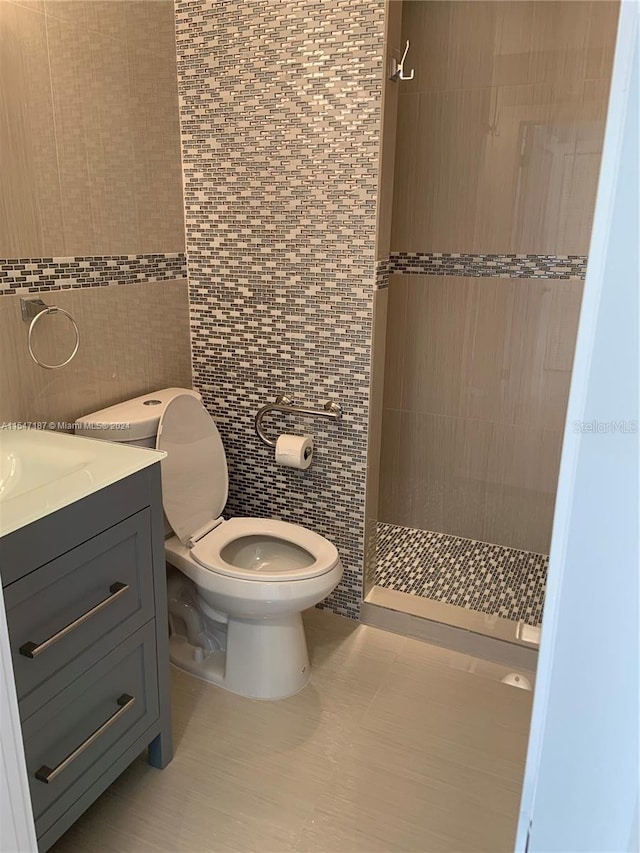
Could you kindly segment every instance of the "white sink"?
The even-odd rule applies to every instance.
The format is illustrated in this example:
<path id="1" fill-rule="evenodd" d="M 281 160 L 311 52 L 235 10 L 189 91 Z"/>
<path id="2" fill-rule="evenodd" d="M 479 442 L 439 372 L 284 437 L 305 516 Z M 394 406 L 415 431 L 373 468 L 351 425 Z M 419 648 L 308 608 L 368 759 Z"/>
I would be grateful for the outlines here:
<path id="1" fill-rule="evenodd" d="M 0 429 L 0 537 L 109 485 L 164 458 L 165 454 L 159 451 L 96 440 L 50 431 L 8 426 Z"/>
<path id="2" fill-rule="evenodd" d="M 0 437 L 0 502 L 17 497 L 87 468 L 93 458 L 86 448 L 68 448 L 62 455 L 58 451 L 58 440 L 51 444 L 50 437 L 42 431 L 28 430 L 12 431 L 5 429 Z"/>

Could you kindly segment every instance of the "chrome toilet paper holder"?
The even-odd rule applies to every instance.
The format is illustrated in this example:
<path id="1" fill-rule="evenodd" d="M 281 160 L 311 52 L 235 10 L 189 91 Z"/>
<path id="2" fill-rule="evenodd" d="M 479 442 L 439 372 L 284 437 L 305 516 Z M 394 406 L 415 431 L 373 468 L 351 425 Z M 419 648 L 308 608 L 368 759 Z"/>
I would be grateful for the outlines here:
<path id="1" fill-rule="evenodd" d="M 275 448 L 276 442 L 265 435 L 262 426 L 262 420 L 265 415 L 274 411 L 285 413 L 338 420 L 342 417 L 343 411 L 341 405 L 336 401 L 328 400 L 321 409 L 317 409 L 294 405 L 290 398 L 284 395 L 278 395 L 273 403 L 269 403 L 261 407 L 255 415 L 255 430 L 257 435 L 264 444 L 271 448 Z"/>

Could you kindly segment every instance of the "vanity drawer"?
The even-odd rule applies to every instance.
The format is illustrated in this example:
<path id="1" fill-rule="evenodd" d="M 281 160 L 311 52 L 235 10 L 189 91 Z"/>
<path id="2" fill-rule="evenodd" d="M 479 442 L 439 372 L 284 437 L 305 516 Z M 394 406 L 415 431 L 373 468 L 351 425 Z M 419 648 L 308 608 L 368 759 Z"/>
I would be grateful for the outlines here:
<path id="1" fill-rule="evenodd" d="M 152 561 L 150 510 L 145 509 L 46 564 L 5 588 L 4 593 L 15 678 L 22 717 L 27 715 L 86 669 L 92 660 L 97 660 L 152 617 L 154 612 L 153 577 L 148 568 Z M 23 699 L 42 685 L 40 691 L 23 706 Z"/>
<path id="2" fill-rule="evenodd" d="M 159 715 L 156 660 L 155 625 L 151 622 L 136 633 L 59 693 L 44 706 L 23 722 L 23 734 L 27 768 L 37 836 L 46 831 L 75 801 L 96 780 L 153 724 Z"/>

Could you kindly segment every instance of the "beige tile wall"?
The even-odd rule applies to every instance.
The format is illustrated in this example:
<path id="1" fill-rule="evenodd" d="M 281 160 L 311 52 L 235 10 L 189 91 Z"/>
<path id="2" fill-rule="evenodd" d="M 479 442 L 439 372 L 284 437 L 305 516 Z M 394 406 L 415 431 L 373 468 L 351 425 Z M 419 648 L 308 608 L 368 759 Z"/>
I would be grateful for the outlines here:
<path id="1" fill-rule="evenodd" d="M 544 553 L 548 552 L 562 438 L 582 288 L 581 281 L 395 275 L 391 277 L 388 301 L 379 516 L 385 522 L 438 531 Z"/>
<path id="2" fill-rule="evenodd" d="M 617 0 L 559 0 L 452 1 L 409 0 L 403 4 L 402 38 L 412 40 L 408 66 L 415 68 L 415 80 L 399 84 L 397 147 L 392 236 L 393 251 L 485 253 L 587 254 L 602 143 L 618 12 Z"/>
<path id="3" fill-rule="evenodd" d="M 407 1 L 403 3 L 402 40 L 411 39 L 408 68 L 415 68 L 415 80 L 398 84 L 398 95 L 391 251 L 497 254 L 587 255 L 596 191 L 619 4 L 614 0 L 596 2 L 540 0 Z M 579 281 L 393 275 L 388 296 L 379 510 L 382 521 L 434 530 L 540 552 L 548 552 L 563 429 L 582 288 Z"/>
<path id="4" fill-rule="evenodd" d="M 69 290 L 45 295 L 45 302 L 67 309 L 77 322 L 81 336 L 81 345 L 76 357 L 68 366 L 59 370 L 45 370 L 35 365 L 28 355 L 26 341 L 27 328 L 20 318 L 19 296 L 5 296 L 0 299 L 0 422 L 12 421 L 71 421 L 83 414 L 162 387 L 191 387 L 188 292 L 186 280 L 150 284 L 101 287 Z M 67 357 L 73 347 L 74 339 L 71 326 L 61 314 L 41 319 L 34 330 L 34 350 L 41 359 L 56 363 Z"/>
<path id="5" fill-rule="evenodd" d="M 184 250 L 182 187 L 173 6 L 172 0 L 0 0 L 0 151 L 2 178 L 0 193 L 0 258 L 55 257 L 161 253 Z"/>

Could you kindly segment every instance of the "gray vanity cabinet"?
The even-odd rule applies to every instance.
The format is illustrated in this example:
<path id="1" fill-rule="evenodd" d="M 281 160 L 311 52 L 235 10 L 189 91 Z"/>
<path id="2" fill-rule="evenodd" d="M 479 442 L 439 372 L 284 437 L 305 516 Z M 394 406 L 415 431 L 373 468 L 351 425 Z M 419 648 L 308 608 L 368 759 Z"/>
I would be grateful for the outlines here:
<path id="1" fill-rule="evenodd" d="M 166 583 L 159 467 L 158 463 L 0 539 L 0 567 L 33 810 L 40 851 L 45 851 L 148 745 L 150 764 L 162 768 L 172 759 L 172 748 L 168 680 Z"/>

